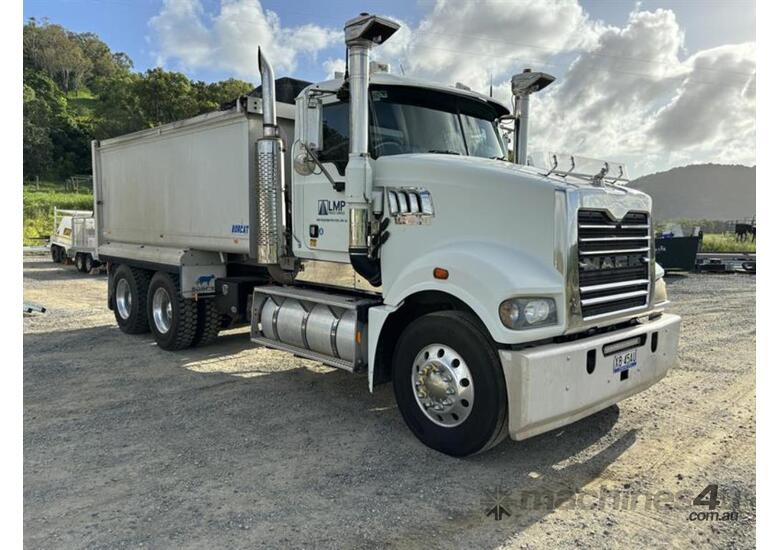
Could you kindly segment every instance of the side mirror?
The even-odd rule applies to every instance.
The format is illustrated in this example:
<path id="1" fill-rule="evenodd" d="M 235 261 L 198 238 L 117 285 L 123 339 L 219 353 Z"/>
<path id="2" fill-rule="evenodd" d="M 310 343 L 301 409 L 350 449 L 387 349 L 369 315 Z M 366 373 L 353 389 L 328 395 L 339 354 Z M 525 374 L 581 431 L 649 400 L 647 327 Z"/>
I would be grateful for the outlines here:
<path id="1" fill-rule="evenodd" d="M 295 150 L 293 154 L 293 167 L 296 172 L 302 176 L 308 176 L 312 174 L 317 167 L 316 157 L 314 157 L 315 153 L 311 153 L 308 147 L 302 142 L 298 142 Z"/>
<path id="2" fill-rule="evenodd" d="M 319 152 L 322 148 L 323 137 L 322 132 L 322 101 L 317 97 L 309 96 L 307 100 L 307 107 L 305 117 L 305 124 L 304 141 L 310 152 Z"/>

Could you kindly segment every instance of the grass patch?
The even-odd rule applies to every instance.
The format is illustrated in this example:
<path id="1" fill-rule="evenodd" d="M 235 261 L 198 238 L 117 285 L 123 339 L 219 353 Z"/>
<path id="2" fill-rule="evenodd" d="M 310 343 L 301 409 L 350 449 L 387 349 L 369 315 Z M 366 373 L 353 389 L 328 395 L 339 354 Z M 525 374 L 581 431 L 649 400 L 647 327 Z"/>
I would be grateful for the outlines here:
<path id="1" fill-rule="evenodd" d="M 742 253 L 756 253 L 756 245 L 755 241 L 745 240 L 747 241 L 738 241 L 735 234 L 731 233 L 713 234 L 705 233 L 702 245 L 702 252 Z"/>
<path id="2" fill-rule="evenodd" d="M 93 197 L 91 192 L 79 192 L 65 191 L 63 185 L 53 182 L 41 182 L 37 190 L 34 184 L 25 185 L 23 191 L 23 245 L 37 245 L 44 244 L 53 230 L 53 213 L 54 207 L 66 209 L 93 210 Z"/>
<path id="3" fill-rule="evenodd" d="M 68 108 L 78 117 L 90 120 L 94 119 L 94 111 L 98 101 L 98 99 L 89 89 L 79 89 L 81 90 L 69 91 L 66 95 L 68 102 Z"/>

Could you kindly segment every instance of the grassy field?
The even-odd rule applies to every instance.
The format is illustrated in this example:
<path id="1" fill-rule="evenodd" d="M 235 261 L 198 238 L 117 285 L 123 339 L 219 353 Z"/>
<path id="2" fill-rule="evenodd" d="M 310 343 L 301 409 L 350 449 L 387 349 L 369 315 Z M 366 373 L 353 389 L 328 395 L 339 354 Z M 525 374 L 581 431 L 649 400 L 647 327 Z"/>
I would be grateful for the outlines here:
<path id="1" fill-rule="evenodd" d="M 53 228 L 53 210 L 55 206 L 59 208 L 70 209 L 93 210 L 93 197 L 90 191 L 82 191 L 77 193 L 72 191 L 66 191 L 63 184 L 47 182 L 41 182 L 37 189 L 35 185 L 31 184 L 25 185 L 23 191 L 23 245 L 39 245 L 45 243 Z"/>
<path id="2" fill-rule="evenodd" d="M 747 241 L 737 241 L 736 236 L 730 233 L 720 234 L 709 234 L 705 233 L 701 252 L 715 252 L 756 253 L 756 245 L 755 241 L 745 240 Z"/>

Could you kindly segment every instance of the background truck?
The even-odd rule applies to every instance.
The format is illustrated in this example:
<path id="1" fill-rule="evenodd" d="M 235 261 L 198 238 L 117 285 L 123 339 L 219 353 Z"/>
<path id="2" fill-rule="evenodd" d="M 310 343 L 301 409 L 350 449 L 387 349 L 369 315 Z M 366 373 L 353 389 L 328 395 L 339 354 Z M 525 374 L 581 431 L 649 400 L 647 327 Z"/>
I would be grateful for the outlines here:
<path id="1" fill-rule="evenodd" d="M 661 271 L 654 262 L 650 197 L 619 185 L 623 167 L 602 163 L 591 173 L 574 157 L 552 155 L 549 168 L 527 164 L 528 96 L 552 82 L 550 75 L 525 71 L 513 78 L 513 111 L 494 99 L 465 89 L 393 76 L 369 61 L 369 52 L 399 29 L 395 22 L 365 13 L 345 23 L 348 69 L 344 76 L 314 84 L 275 78 L 270 62 L 258 51 L 262 89 L 216 112 L 92 144 L 99 255 L 108 265 L 108 304 L 125 333 L 151 332 L 161 349 L 176 350 L 212 342 L 224 327 L 249 323 L 251 341 L 353 372 L 366 372 L 369 387 L 392 381 L 399 409 L 411 431 L 429 447 L 462 457 L 490 448 L 508 435 L 518 441 L 575 421 L 648 387 L 663 378 L 676 356 L 680 319 L 663 311 L 667 299 Z M 512 125 L 514 162 L 509 162 L 500 128 Z"/>
<path id="2" fill-rule="evenodd" d="M 54 215 L 53 232 L 50 238 L 50 248 L 52 260 L 57 263 L 64 263 L 68 261 L 73 261 L 79 271 L 86 273 L 101 265 L 98 256 L 95 220 L 91 211 L 59 209 L 54 207 Z"/>

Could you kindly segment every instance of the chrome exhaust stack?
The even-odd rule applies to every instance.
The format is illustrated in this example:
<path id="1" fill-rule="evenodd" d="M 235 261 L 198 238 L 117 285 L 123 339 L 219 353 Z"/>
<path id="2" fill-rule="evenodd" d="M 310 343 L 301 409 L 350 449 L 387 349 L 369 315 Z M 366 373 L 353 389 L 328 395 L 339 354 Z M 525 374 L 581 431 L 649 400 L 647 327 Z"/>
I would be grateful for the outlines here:
<path id="1" fill-rule="evenodd" d="M 345 40 L 348 51 L 348 78 L 345 82 L 348 86 L 350 102 L 350 147 L 349 160 L 346 169 L 346 197 L 349 215 L 349 240 L 348 244 L 350 260 L 354 269 L 374 286 L 381 285 L 381 276 L 378 260 L 369 258 L 370 214 L 373 185 L 373 178 L 368 155 L 369 85 L 369 60 L 370 50 L 376 45 L 383 43 L 399 29 L 399 24 L 379 16 L 363 13 L 345 23 Z"/>
<path id="2" fill-rule="evenodd" d="M 278 266 L 287 253 L 285 238 L 286 232 L 286 225 L 284 201 L 284 180 L 283 143 L 279 133 L 276 116 L 274 70 L 258 46 L 258 63 L 262 81 L 262 101 L 263 135 L 256 143 L 256 180 L 252 191 L 254 210 L 251 219 L 255 222 L 250 227 L 250 241 L 256 244 L 251 249 L 258 264 Z"/>
<path id="3" fill-rule="evenodd" d="M 514 100 L 514 112 L 515 124 L 513 138 L 513 155 L 515 164 L 527 165 L 528 151 L 529 98 L 532 93 L 542 90 L 554 81 L 556 77 L 540 72 L 533 72 L 527 67 L 523 72 L 512 77 L 511 83 Z"/>

